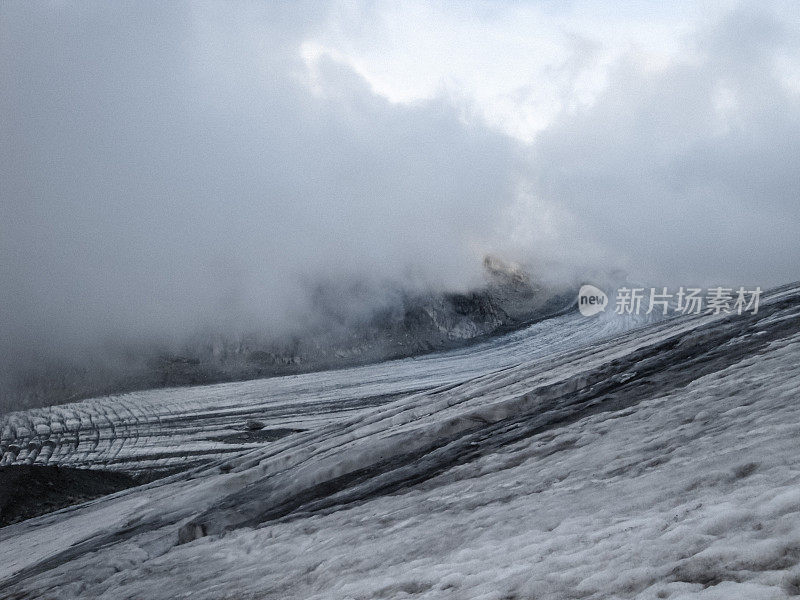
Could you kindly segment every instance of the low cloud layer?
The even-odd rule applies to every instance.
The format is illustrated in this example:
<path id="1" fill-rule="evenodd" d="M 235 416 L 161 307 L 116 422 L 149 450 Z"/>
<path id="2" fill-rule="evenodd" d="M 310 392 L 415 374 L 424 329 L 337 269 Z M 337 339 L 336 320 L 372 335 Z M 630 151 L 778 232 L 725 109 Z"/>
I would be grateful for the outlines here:
<path id="1" fill-rule="evenodd" d="M 378 289 L 385 283 L 463 289 L 480 273 L 474 242 L 495 213 L 512 196 L 516 143 L 481 126 L 464 126 L 446 103 L 435 101 L 416 107 L 398 107 L 371 93 L 363 79 L 335 63 L 319 63 L 312 83 L 299 52 L 300 43 L 323 14 L 256 5 L 212 8 L 164 7 L 157 3 L 19 5 L 4 8 L 2 23 L 3 80 L 14 83 L 2 90 L 3 138 L 3 329 L 11 330 L 14 349 L 59 347 L 121 336 L 176 338 L 198 329 L 290 331 L 308 317 L 309 291 L 319 282 L 350 278 Z"/>
<path id="2" fill-rule="evenodd" d="M 619 269 L 653 285 L 729 283 L 771 285 L 800 277 L 800 181 L 795 158 L 800 152 L 800 43 L 790 5 L 649 11 L 632 8 L 604 13 L 578 2 L 563 10 L 544 4 L 471 4 L 449 11 L 425 5 L 297 4 L 5 3 L 0 19 L 0 178 L 0 322 L 5 355 L 58 357 L 119 341 L 174 343 L 200 330 L 264 332 L 278 336 L 297 331 L 314 319 L 314 291 L 320 282 L 352 282 L 361 291 L 341 299 L 354 318 L 387 301 L 396 288 L 465 290 L 479 283 L 482 255 L 493 253 L 526 263 L 543 279 L 570 280 Z"/>
<path id="3" fill-rule="evenodd" d="M 525 143 L 528 160 L 519 175 L 519 192 L 500 223 L 513 239 L 493 242 L 546 265 L 623 267 L 634 280 L 660 285 L 717 284 L 774 285 L 800 277 L 800 177 L 794 160 L 800 149 L 800 36 L 795 25 L 800 15 L 796 6 L 785 2 L 754 3 L 596 4 L 591 2 L 467 4 L 451 10 L 425 2 L 409 2 L 360 13 L 364 20 L 331 19 L 316 42 L 305 44 L 307 56 L 334 59 L 362 74 L 375 93 L 403 105 L 445 96 L 469 122 L 479 122 Z"/>

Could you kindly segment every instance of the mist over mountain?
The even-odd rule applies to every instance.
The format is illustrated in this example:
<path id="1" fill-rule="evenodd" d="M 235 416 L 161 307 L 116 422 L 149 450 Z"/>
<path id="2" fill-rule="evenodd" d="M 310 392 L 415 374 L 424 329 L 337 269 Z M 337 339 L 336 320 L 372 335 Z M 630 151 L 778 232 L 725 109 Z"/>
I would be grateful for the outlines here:
<path id="1" fill-rule="evenodd" d="M 3 80 L 16 82 L 2 91 L 2 112 L 5 116 L 2 238 L 4 355 L 22 363 L 88 357 L 103 362 L 103 346 L 159 344 L 173 349 L 206 332 L 233 339 L 250 332 L 280 340 L 318 327 L 312 290 L 323 280 L 336 281 L 342 290 L 365 285 L 370 294 L 341 294 L 339 310 L 353 320 L 389 303 L 396 290 L 464 291 L 481 280 L 481 255 L 470 246 L 509 191 L 516 148 L 505 137 L 479 127 L 467 128 L 441 103 L 399 110 L 371 94 L 360 79 L 333 65 L 324 70 L 327 93 L 317 95 L 305 80 L 296 46 L 318 16 L 255 4 L 232 11 L 145 4 L 122 6 L 114 4 L 6 6 L 2 19 Z"/>
<path id="2" fill-rule="evenodd" d="M 367 599 L 786 599 L 800 596 L 800 168 L 800 4 L 786 0 L 567 1 L 533 0 L 302 0 L 296 1 L 0 0 L 0 598 Z"/>
<path id="3" fill-rule="evenodd" d="M 31 4 L 7 2 L 0 13 L 0 92 L 0 351 L 0 387 L 7 407 L 20 400 L 17 390 L 63 380 L 58 400 L 114 388 L 85 381 L 140 380 L 142 370 L 169 374 L 163 384 L 188 382 L 199 354 L 266 352 L 262 362 L 292 362 L 298 344 L 306 357 L 350 353 L 373 336 L 392 346 L 392 325 L 417 309 L 450 314 L 449 298 L 485 293 L 484 256 L 522 264 L 545 302 L 584 281 L 629 278 L 659 285 L 704 283 L 766 286 L 797 278 L 800 179 L 791 159 L 800 147 L 799 38 L 789 25 L 794 8 L 777 3 L 754 9 L 721 7 L 705 13 L 670 14 L 676 33 L 652 32 L 646 13 L 625 14 L 632 37 L 621 41 L 598 26 L 598 9 L 579 3 L 565 7 L 472 4 L 448 11 L 409 2 L 400 16 L 387 6 L 334 3 L 240 4 L 125 3 Z M 488 316 L 473 333 L 481 335 L 516 322 L 513 318 Z M 241 377 L 268 372 L 246 358 Z M 457 322 L 445 319 L 446 339 L 461 338 Z M 359 343 L 342 344 L 353 331 Z M 171 357 L 154 371 L 156 357 Z M 225 377 L 206 373 L 198 382 Z"/>

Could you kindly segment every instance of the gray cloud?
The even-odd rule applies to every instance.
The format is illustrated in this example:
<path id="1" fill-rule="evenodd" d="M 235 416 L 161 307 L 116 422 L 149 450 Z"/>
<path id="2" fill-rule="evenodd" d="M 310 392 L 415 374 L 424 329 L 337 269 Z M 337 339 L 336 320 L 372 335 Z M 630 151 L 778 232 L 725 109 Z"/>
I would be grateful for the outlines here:
<path id="1" fill-rule="evenodd" d="M 795 163 L 800 147 L 800 98 L 776 68 L 783 56 L 798 66 L 798 35 L 781 13 L 741 10 L 697 30 L 688 55 L 651 71 L 624 55 L 609 72 L 609 85 L 588 108 L 561 114 L 525 148 L 463 109 L 458 95 L 396 105 L 375 94 L 366 81 L 343 63 L 321 58 L 312 74 L 300 57 L 300 44 L 331 24 L 331 15 L 317 3 L 299 4 L 59 3 L 37 4 L 5 2 L 0 17 L 0 103 L 0 326 L 6 370 L 33 359 L 79 356 L 130 343 L 177 344 L 199 331 L 251 331 L 281 336 L 313 323 L 318 282 L 353 282 L 341 298 L 341 320 L 358 319 L 391 301 L 396 288 L 464 289 L 478 282 L 481 252 L 497 249 L 540 270 L 541 277 L 568 279 L 624 265 L 634 278 L 660 285 L 728 282 L 769 285 L 800 277 L 800 175 Z M 567 68 L 578 71 L 595 59 L 595 46 L 577 38 Z M 517 201 L 521 186 L 537 201 L 528 206 Z M 532 234 L 511 239 L 516 226 Z"/>
<path id="2" fill-rule="evenodd" d="M 544 131 L 534 143 L 531 175 L 536 193 L 580 216 L 580 226 L 574 235 L 588 237 L 626 257 L 632 274 L 641 279 L 666 285 L 723 283 L 773 285 L 800 278 L 800 172 L 795 161 L 800 151 L 800 96 L 782 78 L 775 61 L 783 55 L 798 59 L 800 47 L 796 31 L 772 13 L 741 10 L 728 14 L 722 21 L 700 30 L 692 41 L 692 53 L 662 69 L 647 71 L 625 59 L 611 73 L 608 89 L 587 112 L 563 117 Z"/>
<path id="3" fill-rule="evenodd" d="M 479 127 L 465 127 L 446 104 L 433 102 L 417 107 L 396 107 L 370 93 L 365 83 L 350 71 L 332 64 L 319 65 L 323 93 L 313 94 L 298 46 L 325 14 L 299 8 L 240 5 L 235 9 L 154 3 L 6 4 L 0 17 L 2 80 L 10 83 L 0 93 L 3 134 L 2 194 L 3 322 L 14 351 L 59 351 L 111 339 L 178 339 L 198 329 L 259 329 L 279 335 L 308 322 L 308 289 L 320 278 L 391 282 L 409 286 L 463 287 L 476 275 L 479 264 L 469 245 L 500 204 L 509 202 L 515 143 Z"/>

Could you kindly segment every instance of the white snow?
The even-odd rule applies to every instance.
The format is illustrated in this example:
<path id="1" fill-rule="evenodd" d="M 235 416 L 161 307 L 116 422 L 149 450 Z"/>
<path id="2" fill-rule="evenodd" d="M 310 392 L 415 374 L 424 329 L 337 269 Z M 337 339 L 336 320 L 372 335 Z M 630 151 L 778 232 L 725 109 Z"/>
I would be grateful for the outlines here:
<path id="1" fill-rule="evenodd" d="M 476 376 L 582 346 L 645 323 L 645 317 L 610 318 L 609 314 L 592 319 L 576 319 L 574 315 L 564 315 L 471 347 L 448 352 L 339 370 L 204 386 L 149 390 L 0 415 L 0 464 L 24 464 L 29 443 L 54 442 L 52 454 L 41 452 L 34 463 L 41 464 L 117 469 L 135 473 L 146 469 L 195 466 L 234 451 L 254 447 L 247 443 L 228 444 L 215 440 L 218 436 L 235 433 L 251 417 L 271 428 L 313 429 L 339 421 L 355 419 L 359 413 L 417 391 L 459 383 Z M 16 457 L 6 450 L 14 446 L 22 449 Z"/>
<path id="2" fill-rule="evenodd" d="M 454 469 L 414 489 L 369 501 L 354 508 L 192 542 L 110 577 L 90 591 L 104 598 L 164 597 L 219 598 L 370 598 L 393 597 L 438 598 L 690 598 L 749 599 L 786 598 L 800 591 L 800 406 L 798 402 L 800 337 L 758 358 L 696 381 L 687 388 L 641 404 L 632 411 L 597 415 Z M 91 572 L 94 560 L 80 567 Z"/>
<path id="3" fill-rule="evenodd" d="M 69 554 L 74 531 L 92 522 L 91 536 L 99 535 L 99 523 L 111 532 L 141 525 L 141 532 L 104 540 L 89 551 L 75 553 L 17 582 L 7 581 L 8 593 L 25 592 L 27 598 L 188 598 L 365 599 L 369 598 L 596 599 L 610 598 L 759 600 L 800 596 L 800 334 L 789 334 L 741 361 L 622 409 L 591 414 L 491 450 L 420 482 L 389 493 L 366 494 L 354 502 L 298 512 L 291 518 L 265 520 L 259 528 L 243 527 L 176 545 L 179 527 L 202 514 L 235 524 L 240 513 L 263 509 L 341 475 L 379 464 L 380 460 L 467 430 L 476 423 L 495 424 L 516 411 L 533 414 L 548 395 L 591 387 L 605 365 L 679 333 L 691 332 L 709 319 L 669 322 L 602 344 L 471 379 L 456 387 L 415 394 L 278 441 L 229 461 L 233 472 L 221 475 L 215 467 L 182 476 L 0 530 L 0 559 L 19 553 L 48 536 L 58 535 L 61 549 Z M 50 544 L 24 563 L 31 566 L 59 549 Z M 249 499 L 231 508 L 219 508 L 224 497 Z"/>

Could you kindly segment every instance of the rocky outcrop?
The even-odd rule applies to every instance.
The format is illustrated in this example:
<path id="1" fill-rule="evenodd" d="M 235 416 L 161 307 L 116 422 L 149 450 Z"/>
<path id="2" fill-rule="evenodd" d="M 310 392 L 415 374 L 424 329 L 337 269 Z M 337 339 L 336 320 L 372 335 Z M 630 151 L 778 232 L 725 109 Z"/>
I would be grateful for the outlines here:
<path id="1" fill-rule="evenodd" d="M 227 336 L 223 334 L 196 337 L 177 352 L 142 346 L 124 351 L 124 360 L 97 360 L 92 365 L 31 364 L 28 373 L 0 389 L 0 411 L 57 404 L 106 394 L 153 388 L 208 384 L 347 367 L 460 347 L 558 313 L 571 305 L 575 290 L 553 291 L 535 283 L 520 266 L 488 256 L 484 262 L 486 285 L 464 293 L 394 291 L 391 301 L 370 309 L 358 319 L 344 318 L 349 309 L 341 307 L 355 294 L 334 284 L 319 285 L 314 292 L 316 323 L 300 334 L 276 337 L 268 333 Z"/>

